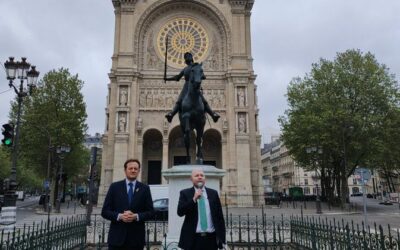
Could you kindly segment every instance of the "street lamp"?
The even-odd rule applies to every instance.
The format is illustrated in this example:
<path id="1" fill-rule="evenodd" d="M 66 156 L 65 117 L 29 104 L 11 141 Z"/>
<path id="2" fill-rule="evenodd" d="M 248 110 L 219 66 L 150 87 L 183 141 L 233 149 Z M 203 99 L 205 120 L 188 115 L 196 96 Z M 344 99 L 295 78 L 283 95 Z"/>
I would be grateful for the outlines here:
<path id="1" fill-rule="evenodd" d="M 312 154 L 313 158 L 313 165 L 315 169 L 315 178 L 317 178 L 318 177 L 317 170 L 315 167 L 315 163 L 316 159 L 315 160 L 315 155 L 318 154 L 322 155 L 323 151 L 322 148 L 318 147 L 310 147 L 306 148 L 306 154 Z M 319 190 L 318 181 L 316 181 L 316 213 L 318 214 L 322 214 L 321 202 L 320 197 Z"/>
<path id="2" fill-rule="evenodd" d="M 16 178 L 16 171 L 17 159 L 20 124 L 21 109 L 23 98 L 32 93 L 33 90 L 36 86 L 39 74 L 35 66 L 32 66 L 27 62 L 25 57 L 21 57 L 21 61 L 14 61 L 14 57 L 10 57 L 4 64 L 6 71 L 7 76 L 7 80 L 9 80 L 9 87 L 14 89 L 14 90 L 17 95 L 17 104 L 18 102 L 17 117 L 15 139 L 13 144 L 11 174 L 10 172 L 9 182 L 6 186 L 4 204 L 5 202 L 4 210 L 8 213 L 7 219 L 7 224 L 11 225 L 15 224 L 16 220 L 16 189 L 17 185 Z M 18 88 L 14 84 L 14 80 L 19 78 L 20 82 Z M 26 89 L 24 85 L 26 79 L 27 85 Z"/>
<path id="3" fill-rule="evenodd" d="M 64 154 L 70 152 L 70 147 L 68 146 L 60 146 L 56 148 L 56 153 L 57 153 L 59 157 L 60 169 L 58 183 L 58 190 L 56 205 L 57 205 L 56 209 L 59 214 L 60 212 L 61 199 L 61 195 L 60 188 L 62 179 L 63 171 L 63 164 Z"/>

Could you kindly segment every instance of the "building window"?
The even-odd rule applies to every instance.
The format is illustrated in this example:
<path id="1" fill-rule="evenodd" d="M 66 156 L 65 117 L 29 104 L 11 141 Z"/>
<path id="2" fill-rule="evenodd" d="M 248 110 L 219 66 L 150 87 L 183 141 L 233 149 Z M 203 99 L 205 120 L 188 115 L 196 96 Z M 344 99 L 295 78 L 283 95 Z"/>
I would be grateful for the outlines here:
<path id="1" fill-rule="evenodd" d="M 353 184 L 356 185 L 357 183 L 357 179 L 354 178 L 353 180 Z"/>
<path id="2" fill-rule="evenodd" d="M 307 185 L 308 185 L 308 179 L 304 179 L 304 184 Z"/>
<path id="3" fill-rule="evenodd" d="M 317 188 L 315 186 L 313 189 L 313 195 L 317 195 Z"/>
<path id="4" fill-rule="evenodd" d="M 304 187 L 303 191 L 304 189 L 304 195 L 309 195 L 310 193 L 310 188 L 308 187 Z"/>

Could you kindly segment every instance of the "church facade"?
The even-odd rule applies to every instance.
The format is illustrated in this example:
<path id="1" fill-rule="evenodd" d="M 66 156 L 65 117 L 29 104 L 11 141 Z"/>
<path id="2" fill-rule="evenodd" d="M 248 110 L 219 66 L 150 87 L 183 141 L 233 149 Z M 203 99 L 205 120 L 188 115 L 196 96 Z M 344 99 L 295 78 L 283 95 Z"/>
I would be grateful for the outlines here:
<path id="1" fill-rule="evenodd" d="M 98 202 L 102 203 L 109 186 L 113 182 L 124 178 L 123 164 L 127 158 L 138 158 L 142 163 L 140 181 L 149 184 L 166 184 L 166 180 L 162 177 L 162 171 L 185 162 L 185 148 L 177 114 L 171 124 L 163 117 L 175 104 L 184 82 L 164 82 L 164 62 L 167 54 L 167 76 L 177 75 L 184 67 L 183 53 L 192 52 L 195 62 L 202 62 L 207 79 L 202 82 L 203 94 L 213 110 L 222 116 L 216 124 L 210 119 L 206 124 L 203 144 L 205 164 L 213 165 L 226 171 L 226 176 L 222 179 L 221 188 L 222 194 L 227 194 L 230 204 L 235 204 L 238 197 L 245 196 L 253 197 L 262 193 L 262 176 L 260 146 L 261 138 L 258 126 L 257 88 L 255 84 L 256 77 L 253 70 L 251 51 L 250 16 L 254 0 L 113 0 L 115 23 L 114 51 L 112 57 L 112 66 L 109 76 L 106 116 L 106 129 L 103 138 L 103 152 L 101 182 Z M 192 162 L 195 162 L 195 144 L 193 135 L 191 146 Z M 166 54 L 166 40 L 168 36 L 169 45 Z"/>

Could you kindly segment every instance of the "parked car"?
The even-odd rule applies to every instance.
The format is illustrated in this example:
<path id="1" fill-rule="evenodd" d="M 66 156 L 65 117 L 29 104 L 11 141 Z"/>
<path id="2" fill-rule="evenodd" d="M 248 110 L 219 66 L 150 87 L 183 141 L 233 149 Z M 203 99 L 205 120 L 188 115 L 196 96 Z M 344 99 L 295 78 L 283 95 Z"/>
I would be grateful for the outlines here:
<path id="1" fill-rule="evenodd" d="M 161 199 L 157 199 L 153 201 L 153 205 L 155 213 L 154 218 L 154 220 L 161 221 L 167 221 L 168 219 L 168 198 L 163 198 Z"/>
<path id="2" fill-rule="evenodd" d="M 363 196 L 363 193 L 359 192 L 357 193 L 352 193 L 351 196 Z"/>
<path id="3" fill-rule="evenodd" d="M 264 194 L 265 196 L 265 205 L 280 205 L 281 199 L 282 194 L 277 192 L 268 192 Z"/>

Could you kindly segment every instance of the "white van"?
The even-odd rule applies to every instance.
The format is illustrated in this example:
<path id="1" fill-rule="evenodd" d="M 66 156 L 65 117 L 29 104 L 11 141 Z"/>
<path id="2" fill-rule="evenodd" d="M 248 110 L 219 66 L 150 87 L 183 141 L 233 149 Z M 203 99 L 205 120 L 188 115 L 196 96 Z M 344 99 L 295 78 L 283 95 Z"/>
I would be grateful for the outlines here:
<path id="1" fill-rule="evenodd" d="M 168 185 L 149 185 L 153 201 L 156 200 L 161 199 L 168 198 Z"/>
<path id="2" fill-rule="evenodd" d="M 25 195 L 24 191 L 16 191 L 17 199 L 18 200 L 24 201 L 25 197 Z"/>

